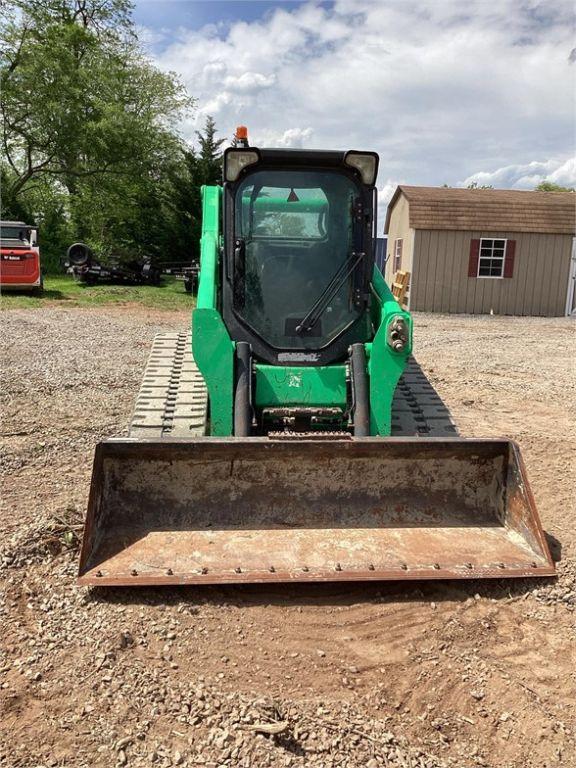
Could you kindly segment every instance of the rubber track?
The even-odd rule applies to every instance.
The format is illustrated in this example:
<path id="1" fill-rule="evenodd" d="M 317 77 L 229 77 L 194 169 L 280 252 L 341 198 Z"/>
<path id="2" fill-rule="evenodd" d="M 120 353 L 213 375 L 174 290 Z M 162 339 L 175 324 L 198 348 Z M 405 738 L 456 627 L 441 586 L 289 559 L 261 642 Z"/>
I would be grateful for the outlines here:
<path id="1" fill-rule="evenodd" d="M 182 333 L 164 333 L 156 335 L 146 367 L 129 430 L 130 436 L 139 438 L 188 437 L 204 436 L 206 430 L 208 399 L 206 386 L 192 356 L 190 333 Z"/>
<path id="2" fill-rule="evenodd" d="M 208 406 L 208 398 L 205 384 L 192 356 L 191 333 L 159 333 L 155 338 L 145 371 L 129 430 L 130 436 L 138 438 L 195 437 L 205 435 Z M 458 434 L 448 410 L 414 358 L 410 358 L 407 368 L 399 383 L 393 399 L 392 416 L 392 436 L 453 437 Z"/>
<path id="3" fill-rule="evenodd" d="M 455 424 L 447 407 L 426 376 L 415 359 L 411 357 L 408 362 L 407 367 L 399 382 L 394 395 L 392 407 L 392 436 L 453 437 L 458 436 L 458 432 Z"/>

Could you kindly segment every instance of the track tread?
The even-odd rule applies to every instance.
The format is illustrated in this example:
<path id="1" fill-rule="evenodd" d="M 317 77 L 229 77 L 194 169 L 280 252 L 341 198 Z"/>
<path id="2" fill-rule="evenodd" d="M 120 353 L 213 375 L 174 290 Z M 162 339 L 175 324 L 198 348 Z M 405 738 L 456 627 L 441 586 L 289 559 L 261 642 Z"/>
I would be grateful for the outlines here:
<path id="1" fill-rule="evenodd" d="M 207 389 L 201 374 L 193 358 L 190 332 L 169 332 L 156 335 L 147 363 L 129 429 L 129 436 L 137 438 L 196 437 L 206 434 L 208 403 Z M 392 436 L 455 437 L 458 433 L 449 411 L 415 359 L 411 357 L 395 392 L 392 408 Z"/>
<path id="2" fill-rule="evenodd" d="M 208 399 L 206 386 L 192 355 L 191 335 L 188 331 L 180 333 L 164 333 L 156 335 L 148 360 L 129 429 L 130 437 L 143 438 L 186 437 L 197 437 L 206 434 Z"/>

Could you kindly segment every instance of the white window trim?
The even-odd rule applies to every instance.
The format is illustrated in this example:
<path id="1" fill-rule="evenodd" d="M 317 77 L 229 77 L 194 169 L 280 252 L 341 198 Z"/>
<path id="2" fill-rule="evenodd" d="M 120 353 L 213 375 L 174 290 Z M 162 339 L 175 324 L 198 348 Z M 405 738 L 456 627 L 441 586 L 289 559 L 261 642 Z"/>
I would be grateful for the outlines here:
<path id="1" fill-rule="evenodd" d="M 477 279 L 492 279 L 499 280 L 504 279 L 504 273 L 508 239 L 499 237 L 492 237 L 488 238 L 480 238 L 480 242 L 478 256 Z M 482 245 L 483 241 L 490 241 L 493 245 L 494 241 L 497 240 L 504 240 L 504 247 L 502 261 L 502 274 L 498 276 L 494 275 L 479 275 L 480 270 Z M 492 254 L 491 258 L 494 258 L 493 253 L 493 246 L 492 244 Z"/>
<path id="2" fill-rule="evenodd" d="M 403 238 L 396 238 L 394 242 L 394 248 L 393 263 L 394 273 L 400 270 L 402 266 L 403 246 Z M 400 263 L 399 267 L 396 266 L 399 257 Z M 398 247 L 400 244 L 400 253 L 398 253 Z"/>

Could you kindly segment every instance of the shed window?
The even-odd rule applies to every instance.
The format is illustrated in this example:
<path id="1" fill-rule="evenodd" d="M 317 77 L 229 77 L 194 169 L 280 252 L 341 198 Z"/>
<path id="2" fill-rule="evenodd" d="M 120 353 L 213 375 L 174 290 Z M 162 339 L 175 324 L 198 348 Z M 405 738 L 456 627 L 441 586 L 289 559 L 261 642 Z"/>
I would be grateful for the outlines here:
<path id="1" fill-rule="evenodd" d="M 394 268 L 394 272 L 398 272 L 401 268 L 402 262 L 402 255 L 403 239 L 395 239 L 394 260 L 393 264 Z"/>
<path id="2" fill-rule="evenodd" d="M 504 268 L 506 248 L 506 239 L 490 239 L 482 238 L 480 241 L 480 250 L 478 264 L 478 277 L 493 278 L 502 278 L 504 275 Z"/>

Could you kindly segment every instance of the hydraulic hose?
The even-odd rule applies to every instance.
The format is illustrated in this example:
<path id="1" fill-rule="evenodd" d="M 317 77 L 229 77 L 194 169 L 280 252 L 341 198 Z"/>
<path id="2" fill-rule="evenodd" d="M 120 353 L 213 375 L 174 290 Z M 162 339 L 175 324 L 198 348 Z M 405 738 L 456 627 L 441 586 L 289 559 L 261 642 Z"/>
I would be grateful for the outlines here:
<path id="1" fill-rule="evenodd" d="M 353 416 L 354 424 L 354 437 L 368 437 L 370 434 L 370 408 L 368 378 L 365 346 L 361 343 L 356 343 L 351 345 L 351 366 L 354 408 Z"/>

